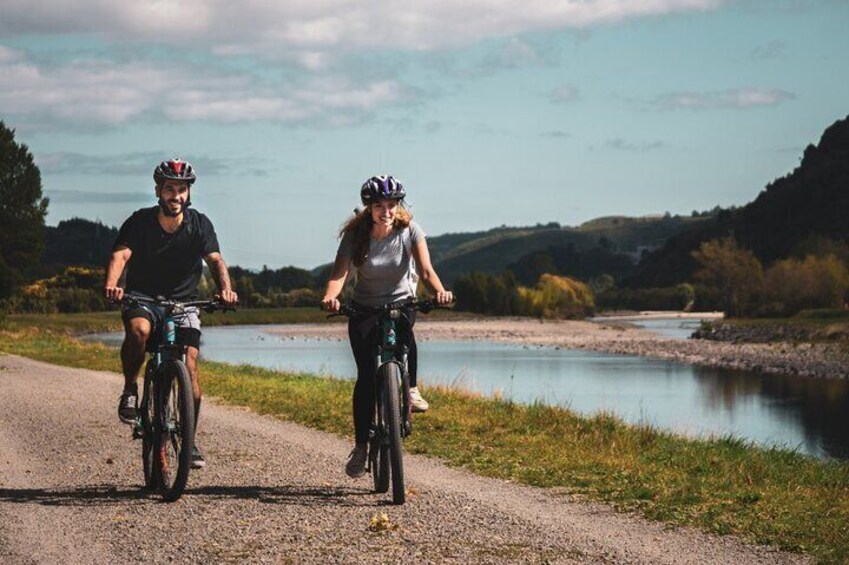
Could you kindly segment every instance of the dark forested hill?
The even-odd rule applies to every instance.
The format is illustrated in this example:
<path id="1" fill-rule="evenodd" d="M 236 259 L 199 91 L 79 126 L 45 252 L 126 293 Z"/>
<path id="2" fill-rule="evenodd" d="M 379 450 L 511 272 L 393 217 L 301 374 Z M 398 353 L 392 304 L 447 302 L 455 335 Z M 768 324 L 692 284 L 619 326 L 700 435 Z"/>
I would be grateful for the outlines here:
<path id="1" fill-rule="evenodd" d="M 791 173 L 770 183 L 751 203 L 737 210 L 722 213 L 709 221 L 669 240 L 664 247 L 648 256 L 640 265 L 638 271 L 628 284 L 635 287 L 667 286 L 691 279 L 695 266 L 690 254 L 703 242 L 732 234 L 741 246 L 751 249 L 764 264 L 790 255 L 795 248 L 807 240 L 823 238 L 839 242 L 849 242 L 849 117 L 836 122 L 825 130 L 818 145 L 809 145 L 805 150 L 800 165 Z"/>
<path id="2" fill-rule="evenodd" d="M 55 227 L 46 226 L 46 244 L 44 253 L 42 257 L 42 264 L 46 266 L 67 266 L 71 265 L 97 267 L 104 267 L 108 260 L 111 249 L 117 236 L 117 229 L 100 223 L 78 218 L 62 221 Z"/>
<path id="3" fill-rule="evenodd" d="M 517 269 L 531 278 L 541 265 L 548 264 L 556 267 L 557 274 L 571 275 L 579 277 L 592 276 L 606 272 L 618 277 L 630 271 L 643 252 L 659 247 L 671 237 L 691 227 L 705 222 L 705 218 L 672 216 L 663 216 L 636 218 L 615 216 L 596 219 L 576 227 L 562 227 L 556 223 L 524 228 L 503 228 L 472 234 L 448 234 L 427 239 L 440 275 L 450 285 L 455 278 L 463 274 L 475 271 L 498 275 L 506 269 Z M 603 265 L 615 265 L 615 273 L 605 271 Z"/>

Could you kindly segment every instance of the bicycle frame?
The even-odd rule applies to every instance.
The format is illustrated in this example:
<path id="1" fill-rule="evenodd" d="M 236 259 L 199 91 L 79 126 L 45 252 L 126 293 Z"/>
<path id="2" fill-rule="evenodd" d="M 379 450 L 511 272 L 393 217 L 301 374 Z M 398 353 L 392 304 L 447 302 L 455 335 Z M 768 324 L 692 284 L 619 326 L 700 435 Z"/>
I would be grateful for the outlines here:
<path id="1" fill-rule="evenodd" d="M 132 294 L 125 297 L 125 303 L 143 309 L 150 314 L 152 326 L 146 349 L 149 354 L 144 376 L 144 387 L 137 409 L 137 416 L 133 432 L 133 439 L 142 439 L 142 454 L 146 488 L 159 488 L 165 500 L 172 501 L 178 499 L 182 494 L 187 481 L 194 438 L 195 413 L 190 374 L 186 365 L 187 347 L 177 342 L 176 327 L 180 317 L 188 315 L 190 308 L 200 307 L 207 311 L 219 310 L 220 304 L 212 301 L 188 302 L 184 303 Z M 169 451 L 172 447 L 175 461 L 171 464 Z"/>
<path id="2" fill-rule="evenodd" d="M 401 308 L 387 310 L 380 318 L 379 337 L 376 350 L 375 377 L 379 374 L 381 367 L 387 363 L 398 363 L 401 380 L 398 384 L 401 390 L 402 414 L 402 437 L 405 437 L 411 433 L 411 409 L 409 395 L 408 346 L 404 344 L 397 344 L 396 321 L 402 317 L 406 317 Z M 376 401 L 380 394 L 381 382 L 375 382 L 375 402 L 378 407 L 378 424 L 382 425 L 384 420 L 380 410 L 380 403 Z"/>
<path id="3" fill-rule="evenodd" d="M 405 310 L 410 309 L 426 313 L 438 306 L 431 301 L 420 302 L 413 298 L 376 308 L 357 307 L 353 305 L 342 305 L 338 314 L 352 317 L 361 314 L 377 314 L 378 337 L 375 349 L 375 361 L 373 411 L 373 417 L 369 430 L 369 449 L 367 459 L 367 470 L 372 473 L 376 492 L 385 493 L 389 488 L 389 478 L 391 474 L 393 504 L 403 504 L 406 497 L 403 469 L 402 439 L 412 432 L 410 390 L 408 363 L 409 349 L 407 345 L 398 343 L 396 322 L 400 319 L 407 318 Z"/>

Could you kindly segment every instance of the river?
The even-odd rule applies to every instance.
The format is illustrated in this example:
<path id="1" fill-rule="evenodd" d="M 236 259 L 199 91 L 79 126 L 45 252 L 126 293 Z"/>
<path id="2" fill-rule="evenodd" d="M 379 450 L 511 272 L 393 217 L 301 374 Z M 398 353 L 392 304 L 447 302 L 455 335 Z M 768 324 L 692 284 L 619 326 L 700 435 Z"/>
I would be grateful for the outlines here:
<path id="1" fill-rule="evenodd" d="M 465 388 L 486 395 L 498 395 L 520 402 L 539 401 L 568 408 L 587 415 L 608 410 L 630 423 L 648 424 L 680 434 L 703 437 L 732 435 L 762 445 L 794 449 L 817 458 L 849 458 L 849 382 L 699 367 L 648 358 L 544 347 L 532 347 L 491 342 L 458 340 L 454 341 L 424 341 L 419 345 L 420 383 L 424 386 L 439 384 Z M 281 337 L 267 332 L 270 326 L 205 327 L 202 354 L 207 359 L 237 364 L 248 364 L 279 370 L 298 371 L 349 378 L 356 376 L 353 359 L 346 341 Z M 665 336 L 684 339 L 699 325 L 697 320 L 645 320 L 638 324 Z M 121 334 L 101 334 L 93 338 L 114 344 L 120 342 Z"/>

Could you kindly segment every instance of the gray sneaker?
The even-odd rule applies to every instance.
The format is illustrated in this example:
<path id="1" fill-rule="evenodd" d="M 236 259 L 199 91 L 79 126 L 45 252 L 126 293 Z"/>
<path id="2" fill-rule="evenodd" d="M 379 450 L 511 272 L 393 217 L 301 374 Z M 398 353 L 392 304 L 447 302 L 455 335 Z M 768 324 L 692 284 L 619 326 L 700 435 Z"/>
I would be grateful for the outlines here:
<path id="1" fill-rule="evenodd" d="M 137 412 L 136 408 L 137 398 L 137 391 L 129 390 L 124 390 L 119 398 L 118 415 L 121 422 L 126 424 L 133 425 L 136 423 Z"/>
<path id="2" fill-rule="evenodd" d="M 365 473 L 365 466 L 368 452 L 367 445 L 363 444 L 364 445 L 356 445 L 350 454 L 345 469 L 347 475 L 354 479 L 362 477 Z"/>

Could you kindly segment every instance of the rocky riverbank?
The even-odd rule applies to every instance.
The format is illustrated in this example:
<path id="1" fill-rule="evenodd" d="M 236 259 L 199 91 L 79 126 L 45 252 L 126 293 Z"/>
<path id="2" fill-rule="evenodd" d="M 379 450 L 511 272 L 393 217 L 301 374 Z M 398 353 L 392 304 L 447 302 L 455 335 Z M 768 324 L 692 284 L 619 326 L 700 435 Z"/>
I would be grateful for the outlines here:
<path id="1" fill-rule="evenodd" d="M 806 326 L 798 324 L 770 324 L 748 325 L 721 323 L 714 323 L 708 327 L 704 327 L 694 332 L 693 337 L 699 339 L 736 343 L 740 343 L 813 342 L 835 342 L 842 341 L 849 344 L 849 325 L 842 323 L 838 323 L 821 326 Z"/>
<path id="2" fill-rule="evenodd" d="M 675 339 L 662 337 L 648 330 L 638 328 L 611 318 L 599 322 L 579 321 L 541 321 L 533 319 L 513 318 L 432 321 L 422 317 L 415 327 L 418 340 L 484 340 L 514 343 L 532 347 L 551 347 L 600 351 L 619 354 L 644 356 L 703 366 L 825 378 L 847 378 L 849 374 L 849 351 L 843 343 L 805 343 L 789 341 L 748 343 L 705 339 Z M 276 327 L 267 331 L 283 337 L 306 337 L 347 340 L 346 327 L 341 324 L 295 324 Z"/>

